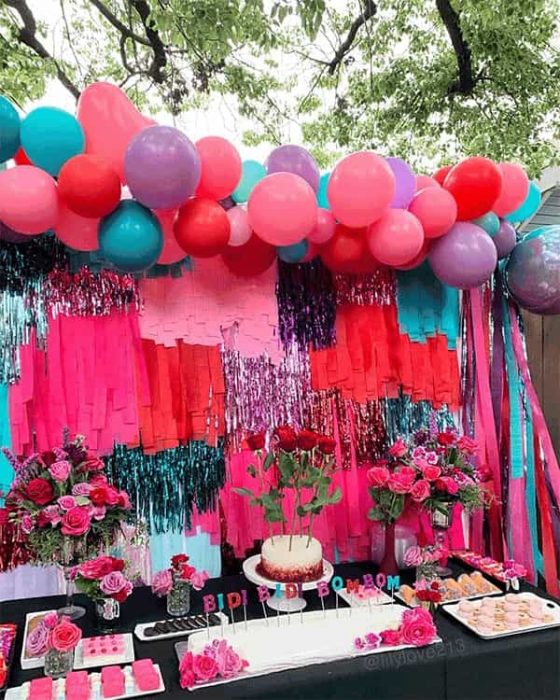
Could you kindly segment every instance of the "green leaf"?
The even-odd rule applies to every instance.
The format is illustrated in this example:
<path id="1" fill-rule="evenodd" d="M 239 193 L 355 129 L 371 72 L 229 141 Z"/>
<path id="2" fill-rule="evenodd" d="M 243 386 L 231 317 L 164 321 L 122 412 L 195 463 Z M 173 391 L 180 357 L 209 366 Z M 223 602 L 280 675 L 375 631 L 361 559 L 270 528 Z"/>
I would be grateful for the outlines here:
<path id="1" fill-rule="evenodd" d="M 257 472 L 255 467 L 253 465 L 249 465 L 247 468 L 247 471 L 250 476 L 255 477 L 257 476 Z"/>
<path id="2" fill-rule="evenodd" d="M 273 452 L 269 452 L 265 458 L 263 464 L 263 470 L 266 472 L 273 465 L 275 460 L 275 456 Z"/>
<path id="3" fill-rule="evenodd" d="M 249 497 L 253 497 L 253 493 L 250 489 L 243 487 L 234 487 L 233 490 L 236 493 L 243 496 Z"/>
<path id="4" fill-rule="evenodd" d="M 287 483 L 292 479 L 295 470 L 295 466 L 294 459 L 287 453 L 282 452 L 279 457 L 278 464 L 279 470 L 283 480 Z"/>

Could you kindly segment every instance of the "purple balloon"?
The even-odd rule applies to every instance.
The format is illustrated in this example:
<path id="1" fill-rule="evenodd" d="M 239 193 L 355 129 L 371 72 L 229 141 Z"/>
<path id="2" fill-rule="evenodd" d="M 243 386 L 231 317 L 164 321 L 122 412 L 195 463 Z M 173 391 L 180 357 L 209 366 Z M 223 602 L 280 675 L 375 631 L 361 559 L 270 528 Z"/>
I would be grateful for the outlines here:
<path id="1" fill-rule="evenodd" d="M 496 248 L 489 235 L 480 227 L 468 222 L 457 222 L 447 234 L 435 241 L 429 255 L 429 263 L 436 277 L 446 285 L 463 289 L 469 289 L 477 287 L 489 279 L 497 264 L 497 253 Z"/>
<path id="2" fill-rule="evenodd" d="M 512 296 L 520 306 L 533 313 L 545 315 L 551 315 L 560 313 L 560 226 L 550 226 L 545 228 L 535 237 L 530 234 L 517 244 L 511 254 L 505 268 L 505 278 L 507 286 Z"/>
<path id="3" fill-rule="evenodd" d="M 0 221 L 0 240 L 11 243 L 18 244 L 27 243 L 43 234 L 33 235 L 28 235 L 17 232 L 12 229 Z"/>
<path id="4" fill-rule="evenodd" d="M 396 188 L 394 196 L 390 206 L 396 208 L 406 209 L 414 196 L 416 189 L 416 176 L 408 164 L 400 158 L 396 157 L 387 157 L 385 159 L 393 172 L 396 183 Z"/>
<path id="5" fill-rule="evenodd" d="M 193 143 L 181 132 L 173 127 L 161 126 L 154 126 L 143 130 L 133 138 L 125 153 L 124 170 L 126 180 L 133 197 L 147 207 L 155 209 L 168 209 L 178 207 L 193 195 L 200 179 L 201 167 L 199 155 Z"/>
<path id="6" fill-rule="evenodd" d="M 509 222 L 502 220 L 497 234 L 491 238 L 496 247 L 499 260 L 500 259 L 507 257 L 515 247 L 516 243 L 516 232 L 514 227 Z"/>
<path id="7" fill-rule="evenodd" d="M 320 172 L 314 159 L 306 149 L 297 145 L 284 145 L 274 149 L 269 155 L 265 164 L 268 174 L 280 172 L 289 172 L 298 175 L 308 182 L 315 192 L 319 190 Z"/>

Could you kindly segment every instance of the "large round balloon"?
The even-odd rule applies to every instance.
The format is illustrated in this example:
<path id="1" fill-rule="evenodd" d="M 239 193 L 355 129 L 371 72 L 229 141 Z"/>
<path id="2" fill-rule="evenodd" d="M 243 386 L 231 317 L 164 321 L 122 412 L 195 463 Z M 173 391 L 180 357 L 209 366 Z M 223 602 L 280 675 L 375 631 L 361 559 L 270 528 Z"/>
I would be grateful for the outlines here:
<path id="1" fill-rule="evenodd" d="M 14 157 L 20 146 L 20 120 L 19 115 L 13 104 L 5 96 L 0 96 L 0 163 Z"/>
<path id="2" fill-rule="evenodd" d="M 492 237 L 496 236 L 500 229 L 500 220 L 498 216 L 493 212 L 488 212 L 488 213 L 478 218 L 473 220 L 472 223 L 478 226 L 483 229 Z"/>
<path id="3" fill-rule="evenodd" d="M 160 224 L 150 210 L 133 200 L 126 200 L 121 202 L 115 211 L 101 221 L 99 229 L 99 251 L 103 258 L 114 264 L 118 269 L 127 272 L 141 272 L 151 267 L 157 260 L 161 253 L 163 246 L 163 238 Z"/>
<path id="4" fill-rule="evenodd" d="M 161 126 L 154 126 L 143 130 L 134 137 L 126 151 L 124 165 L 125 177 L 131 192 L 138 201 L 148 207 L 159 209 L 168 209 L 180 206 L 194 193 L 200 179 L 201 167 L 198 152 L 190 140 L 181 132 L 173 127 Z"/>
<path id="5" fill-rule="evenodd" d="M 236 247 L 228 246 L 221 256 L 225 264 L 231 272 L 240 277 L 251 277 L 262 274 L 272 266 L 276 259 L 276 251 L 275 247 L 267 243 L 255 235 L 252 235 L 248 242 L 241 246 Z"/>
<path id="6" fill-rule="evenodd" d="M 369 248 L 374 258 L 385 265 L 394 266 L 403 265 L 409 262 L 417 256 L 421 249 L 424 242 L 424 235 L 421 223 L 415 216 L 406 210 L 392 209 L 385 213 L 382 217 L 368 228 L 367 236 Z"/>
<path id="7" fill-rule="evenodd" d="M 485 214 L 492 209 L 502 189 L 502 174 L 495 162 L 483 157 L 478 156 L 465 159 L 452 168 L 444 179 L 443 187 L 451 193 L 457 202 L 458 210 L 457 218 L 461 221 L 475 219 Z"/>
<path id="8" fill-rule="evenodd" d="M 527 195 L 525 199 L 519 207 L 513 211 L 505 215 L 505 219 L 511 222 L 521 222 L 533 216 L 538 210 L 541 204 L 542 197 L 540 189 L 537 183 L 533 181 L 530 181 Z"/>
<path id="9" fill-rule="evenodd" d="M 508 256 L 514 248 L 516 244 L 516 232 L 512 224 L 507 221 L 502 221 L 498 233 L 491 238 L 497 250 L 498 258 L 499 260 Z"/>
<path id="10" fill-rule="evenodd" d="M 77 214 L 66 206 L 62 205 L 60 208 L 58 220 L 54 230 L 57 238 L 70 248 L 77 251 L 89 252 L 98 250 L 99 246 L 98 236 L 100 220 L 89 217 L 84 217 Z"/>
<path id="11" fill-rule="evenodd" d="M 317 194 L 317 200 L 318 206 L 324 209 L 330 209 L 330 205 L 328 199 L 327 192 L 329 179 L 330 179 L 331 172 L 326 172 L 321 175 L 319 183 L 319 188 Z"/>
<path id="12" fill-rule="evenodd" d="M 435 188 L 432 186 L 419 191 L 415 194 L 409 206 L 409 212 L 415 216 L 420 222 L 424 231 L 425 238 L 437 238 L 447 233 L 455 222 L 457 217 L 457 205 L 452 195 L 448 192 L 436 184 Z"/>
<path id="13" fill-rule="evenodd" d="M 232 199 L 237 203 L 243 203 L 247 201 L 256 184 L 266 176 L 267 172 L 265 166 L 258 162 L 253 160 L 247 160 L 242 163 L 242 169 L 241 178 L 238 184 L 232 194 Z"/>
<path id="14" fill-rule="evenodd" d="M 560 226 L 549 226 L 527 236 L 515 246 L 506 264 L 505 271 L 505 280 L 510 293 L 520 306 L 536 314 L 550 315 L 560 313 Z"/>
<path id="15" fill-rule="evenodd" d="M 512 163 L 506 162 L 498 165 L 502 175 L 502 188 L 499 196 L 492 207 L 493 211 L 499 216 L 504 216 L 518 208 L 526 199 L 529 189 L 529 180 L 523 168 L 516 163 Z"/>
<path id="16" fill-rule="evenodd" d="M 120 201 L 121 191 L 121 184 L 118 174 L 103 158 L 92 154 L 82 154 L 72 158 L 65 163 L 60 172 L 58 180 L 59 195 L 66 206 L 80 216 L 97 219 L 106 216 L 114 210 Z"/>
<path id="17" fill-rule="evenodd" d="M 428 258 L 433 271 L 440 281 L 450 286 L 464 289 L 468 289 L 477 287 L 489 279 L 497 265 L 497 255 L 496 248 L 492 240 L 484 230 L 470 222 L 457 222 L 447 234 L 434 242 Z"/>
<path id="18" fill-rule="evenodd" d="M 48 173 L 34 166 L 22 165 L 0 172 L 0 218 L 7 226 L 20 233 L 29 234 L 38 234 L 54 227 L 58 217 L 58 195 L 55 181 Z"/>
<path id="19" fill-rule="evenodd" d="M 315 194 L 310 185 L 298 175 L 283 172 L 269 175 L 259 182 L 252 191 L 248 203 L 249 222 L 252 229 L 260 238 L 274 246 L 288 245 L 298 242 L 307 236 L 315 227 L 317 223 L 317 208 Z"/>
<path id="20" fill-rule="evenodd" d="M 395 194 L 396 188 L 395 178 L 389 165 L 385 159 L 371 151 L 362 151 L 350 155 L 342 159 L 334 168 L 329 179 L 327 190 L 328 199 L 332 211 L 336 219 L 346 226 L 354 228 L 358 228 L 366 226 L 380 218 L 384 212 L 388 209 Z"/>
<path id="21" fill-rule="evenodd" d="M 228 244 L 230 246 L 236 247 L 241 246 L 248 242 L 252 235 L 252 232 L 249 223 L 247 211 L 243 207 L 239 206 L 226 211 L 230 224 L 230 234 Z"/>
<path id="22" fill-rule="evenodd" d="M 53 107 L 38 107 L 30 112 L 22 121 L 20 136 L 22 145 L 28 158 L 37 166 L 54 176 L 58 175 L 61 168 L 65 162 L 74 156 L 83 152 L 85 147 L 85 136 L 81 125 L 75 117 L 66 111 Z"/>
<path id="23" fill-rule="evenodd" d="M 288 246 L 283 246 L 277 247 L 277 253 L 280 260 L 287 263 L 293 264 L 302 262 L 306 256 L 308 251 L 308 242 L 305 240 Z"/>
<path id="24" fill-rule="evenodd" d="M 281 172 L 289 172 L 300 176 L 312 187 L 315 192 L 318 192 L 320 180 L 320 172 L 314 159 L 306 149 L 297 145 L 290 144 L 276 147 L 268 157 L 266 163 L 267 173 L 270 174 Z"/>
<path id="25" fill-rule="evenodd" d="M 179 244 L 187 254 L 197 257 L 208 258 L 223 252 L 228 243 L 230 235 L 230 223 L 226 212 L 217 202 L 204 198 L 192 198 L 180 210 L 174 229 L 176 238 Z"/>
<path id="26" fill-rule="evenodd" d="M 351 229 L 338 223 L 334 236 L 324 245 L 320 249 L 319 254 L 324 264 L 331 270 L 338 273 L 353 273 L 357 274 L 373 272 L 380 267 L 380 263 L 373 259 L 367 244 L 367 228 Z"/>
<path id="27" fill-rule="evenodd" d="M 308 238 L 309 241 L 316 244 L 321 245 L 325 243 L 334 235 L 336 227 L 336 221 L 332 213 L 328 210 L 319 207 L 317 214 L 317 223 L 315 228 L 309 233 Z"/>
<path id="28" fill-rule="evenodd" d="M 178 213 L 177 209 L 170 209 L 166 210 L 156 210 L 154 213 L 158 220 L 162 229 L 163 241 L 163 247 L 156 263 L 163 265 L 170 265 L 178 262 L 182 260 L 186 257 L 185 251 L 178 243 L 175 237 L 174 230 L 174 226 Z"/>
<path id="29" fill-rule="evenodd" d="M 241 159 L 237 150 L 228 140 L 217 136 L 208 136 L 197 141 L 195 145 L 199 155 L 201 167 L 200 179 L 196 192 L 197 196 L 218 200 L 226 198 L 233 193 L 240 181 L 242 172 L 242 166 Z"/>
<path id="30" fill-rule="evenodd" d="M 395 193 L 391 202 L 390 206 L 394 208 L 406 209 L 408 206 L 414 194 L 416 187 L 416 177 L 410 166 L 402 159 L 396 157 L 387 157 L 386 160 L 390 167 L 395 178 L 396 188 Z"/>
<path id="31" fill-rule="evenodd" d="M 152 120 L 147 118 L 142 115 L 119 87 L 105 82 L 98 82 L 86 87 L 82 92 L 79 99 L 77 115 L 86 135 L 86 152 L 96 154 L 102 157 L 116 170 L 122 182 L 125 182 L 124 175 L 124 159 L 126 150 L 133 137 L 142 130 L 156 123 Z"/>

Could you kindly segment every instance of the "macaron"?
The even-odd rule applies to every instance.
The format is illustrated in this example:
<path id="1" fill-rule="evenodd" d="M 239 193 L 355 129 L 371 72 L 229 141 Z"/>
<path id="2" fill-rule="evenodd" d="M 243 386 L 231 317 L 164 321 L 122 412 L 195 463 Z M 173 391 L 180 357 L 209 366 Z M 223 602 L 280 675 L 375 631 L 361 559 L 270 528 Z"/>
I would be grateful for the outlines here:
<path id="1" fill-rule="evenodd" d="M 517 594 L 507 593 L 504 597 L 504 601 L 510 604 L 520 605 L 521 601 L 521 600 Z"/>

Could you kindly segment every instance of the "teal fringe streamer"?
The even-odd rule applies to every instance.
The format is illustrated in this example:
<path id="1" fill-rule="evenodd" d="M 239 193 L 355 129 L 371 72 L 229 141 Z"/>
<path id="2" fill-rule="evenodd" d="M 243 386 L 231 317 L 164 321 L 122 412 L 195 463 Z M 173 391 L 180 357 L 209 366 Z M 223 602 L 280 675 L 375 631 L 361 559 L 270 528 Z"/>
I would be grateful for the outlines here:
<path id="1" fill-rule="evenodd" d="M 385 428 L 387 435 L 387 444 L 391 445 L 398 437 L 408 435 L 418 430 L 425 429 L 434 421 L 438 430 L 443 430 L 448 427 L 456 427 L 452 414 L 446 406 L 435 411 L 429 401 L 423 401 L 413 402 L 407 395 L 402 395 L 397 399 L 387 399 L 380 402 L 384 417 Z"/>
<path id="2" fill-rule="evenodd" d="M 128 449 L 125 445 L 115 445 L 113 454 L 105 459 L 109 479 L 127 492 L 139 518 L 145 521 L 153 532 L 159 533 L 190 528 L 193 505 L 200 512 L 216 509 L 218 491 L 223 487 L 225 480 L 225 464 L 222 441 L 214 448 L 201 441 L 192 441 L 184 445 L 152 454 L 144 454 L 141 448 Z"/>

